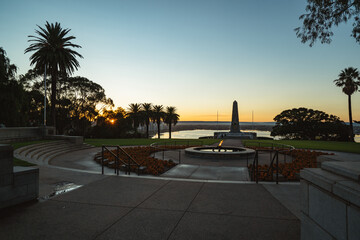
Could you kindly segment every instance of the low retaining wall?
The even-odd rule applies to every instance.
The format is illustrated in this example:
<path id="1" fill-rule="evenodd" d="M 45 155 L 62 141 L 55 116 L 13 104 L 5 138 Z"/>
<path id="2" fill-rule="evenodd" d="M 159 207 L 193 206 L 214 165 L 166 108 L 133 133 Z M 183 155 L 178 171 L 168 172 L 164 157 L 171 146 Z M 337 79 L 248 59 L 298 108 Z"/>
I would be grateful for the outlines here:
<path id="1" fill-rule="evenodd" d="M 55 133 L 55 128 L 53 127 L 12 127 L 8 128 L 0 128 L 0 142 L 4 143 L 9 142 L 15 141 L 30 140 L 37 140 L 45 138 L 43 137 L 49 135 L 54 135 Z"/>
<path id="2" fill-rule="evenodd" d="M 11 145 L 0 144 L 0 209 L 6 207 L 12 206 L 20 203 L 37 199 L 39 194 L 39 169 L 30 167 L 13 167 L 13 149 Z"/>
<path id="3" fill-rule="evenodd" d="M 324 161 L 320 168 L 305 169 L 301 171 L 301 212 L 302 216 L 301 223 L 301 240 L 312 239 L 337 239 L 356 240 L 360 239 L 360 162 L 342 162 Z"/>

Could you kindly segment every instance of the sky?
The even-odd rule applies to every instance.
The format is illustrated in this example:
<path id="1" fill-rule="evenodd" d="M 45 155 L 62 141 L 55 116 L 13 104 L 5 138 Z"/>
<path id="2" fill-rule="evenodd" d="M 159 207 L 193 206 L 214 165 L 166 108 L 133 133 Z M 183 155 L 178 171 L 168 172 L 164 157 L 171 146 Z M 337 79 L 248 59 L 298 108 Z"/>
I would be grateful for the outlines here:
<path id="1" fill-rule="evenodd" d="M 344 121 L 348 121 L 347 96 L 332 82 L 343 69 L 351 66 L 360 69 L 360 47 L 351 36 L 351 24 L 340 24 L 339 28 L 334 28 L 334 36 L 330 45 L 318 42 L 312 47 L 301 43 L 293 29 L 302 25 L 299 16 L 305 12 L 306 0 L 215 0 L 136 0 L 92 1 L 14 0 L 10 1 L 0 0 L 0 47 L 3 47 L 12 63 L 18 66 L 18 74 L 24 74 L 31 68 L 29 58 L 31 54 L 24 54 L 24 50 L 29 46 L 28 35 L 34 35 L 38 25 L 43 27 L 47 21 L 51 23 L 60 22 L 62 27 L 71 29 L 69 34 L 77 37 L 72 42 L 83 47 L 77 50 L 84 58 L 79 60 L 81 66 L 74 76 L 82 76 L 101 85 L 105 90 L 106 95 L 114 101 L 116 107 L 127 108 L 130 103 L 150 103 L 176 107 L 181 121 L 231 121 L 232 104 L 235 99 L 239 103 L 239 121 L 252 121 L 252 111 L 256 122 L 272 121 L 276 115 L 287 109 L 303 107 L 319 110 L 338 116 Z M 353 94 L 353 118 L 360 121 L 360 92 Z"/>

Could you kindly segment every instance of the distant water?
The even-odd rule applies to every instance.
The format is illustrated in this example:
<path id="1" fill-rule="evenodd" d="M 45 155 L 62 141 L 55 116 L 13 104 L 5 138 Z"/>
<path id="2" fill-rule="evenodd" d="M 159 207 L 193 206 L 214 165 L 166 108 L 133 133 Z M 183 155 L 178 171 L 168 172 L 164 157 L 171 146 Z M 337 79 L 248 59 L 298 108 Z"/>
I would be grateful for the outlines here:
<path id="1" fill-rule="evenodd" d="M 172 132 L 172 138 L 179 139 L 198 139 L 199 137 L 210 136 L 214 136 L 214 132 L 220 132 L 222 131 L 214 130 L 183 130 L 185 131 L 180 131 Z M 270 135 L 270 131 L 249 130 L 241 130 L 244 132 L 256 132 L 258 137 L 271 137 Z M 161 138 L 168 138 L 170 133 L 166 132 L 161 134 Z M 355 138 L 355 142 L 360 142 L 360 135 L 356 135 Z M 152 138 L 157 138 L 157 133 L 156 135 Z M 280 139 L 279 137 L 275 137 L 274 139 Z"/>
<path id="2" fill-rule="evenodd" d="M 183 131 L 178 131 L 172 132 L 172 138 L 183 139 L 198 139 L 199 137 L 210 136 L 214 136 L 214 132 L 225 132 L 227 131 L 211 130 L 185 130 Z M 243 130 L 243 132 L 256 132 L 258 137 L 271 137 L 270 135 L 270 131 L 249 130 Z M 161 138 L 167 138 L 169 137 L 169 133 L 167 132 L 161 134 Z M 157 133 L 156 135 L 152 138 L 157 138 Z M 276 137 L 275 139 L 280 139 Z"/>
<path id="3" fill-rule="evenodd" d="M 214 121 L 179 121 L 178 124 L 181 125 L 226 125 L 230 126 L 231 122 L 227 121 L 218 121 L 220 122 Z M 239 122 L 240 126 L 243 125 L 255 125 L 253 126 L 260 125 L 264 125 L 269 126 L 267 125 L 274 126 L 275 124 L 275 122 Z"/>

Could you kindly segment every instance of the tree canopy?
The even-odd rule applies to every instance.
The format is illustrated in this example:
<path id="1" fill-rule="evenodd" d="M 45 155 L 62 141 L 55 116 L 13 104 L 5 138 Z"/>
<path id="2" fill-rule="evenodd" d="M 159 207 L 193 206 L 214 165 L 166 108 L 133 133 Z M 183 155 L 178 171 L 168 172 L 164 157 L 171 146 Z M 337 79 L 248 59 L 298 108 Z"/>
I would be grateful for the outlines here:
<path id="1" fill-rule="evenodd" d="M 341 23 L 351 21 L 353 26 L 351 37 L 355 38 L 356 42 L 360 44 L 360 0 L 307 0 L 306 13 L 300 16 L 299 19 L 303 21 L 303 26 L 295 28 L 296 36 L 301 39 L 302 43 L 308 42 L 311 47 L 316 41 L 318 39 L 323 43 L 329 44 L 333 35 L 332 27 L 337 26 Z"/>
<path id="2" fill-rule="evenodd" d="M 315 140 L 349 140 L 348 130 L 348 126 L 336 116 L 328 114 L 322 111 L 304 108 L 295 108 L 286 110 L 277 115 L 274 119 L 276 123 L 271 133 L 271 136 L 281 136 L 290 139 Z"/>
<path id="3" fill-rule="evenodd" d="M 72 49 L 76 48 L 80 48 L 82 47 L 73 43 L 70 41 L 76 38 L 73 36 L 69 36 L 70 29 L 63 29 L 58 21 L 54 24 L 46 21 L 45 28 L 38 26 L 39 30 L 35 30 L 36 35 L 29 35 L 29 42 L 31 42 L 30 46 L 25 49 L 25 53 L 33 52 L 30 58 L 30 64 L 33 65 L 36 70 L 42 73 L 46 70 L 51 76 L 51 107 L 52 123 L 56 128 L 56 114 L 55 110 L 57 89 L 57 82 L 60 77 L 65 78 L 71 75 L 71 74 L 80 67 L 77 57 L 82 58 L 82 55 Z"/>

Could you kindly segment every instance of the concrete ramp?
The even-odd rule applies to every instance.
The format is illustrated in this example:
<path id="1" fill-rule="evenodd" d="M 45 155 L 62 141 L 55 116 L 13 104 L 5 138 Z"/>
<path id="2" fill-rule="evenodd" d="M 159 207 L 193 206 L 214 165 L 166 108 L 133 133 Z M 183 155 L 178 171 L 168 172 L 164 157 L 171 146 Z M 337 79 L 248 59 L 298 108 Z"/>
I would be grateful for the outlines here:
<path id="1" fill-rule="evenodd" d="M 193 179 L 212 180 L 235 181 L 250 181 L 249 173 L 247 167 L 236 167 L 214 166 L 204 166 L 198 165 L 180 164 L 161 175 L 163 177 Z"/>

